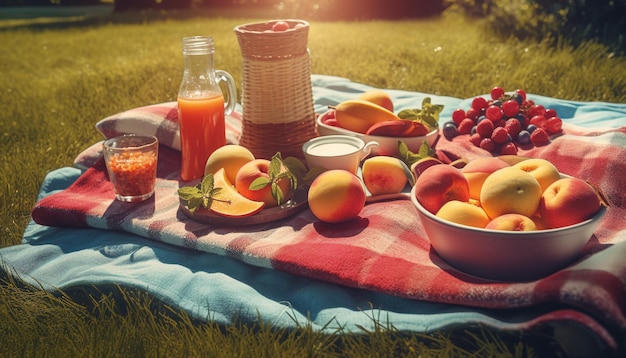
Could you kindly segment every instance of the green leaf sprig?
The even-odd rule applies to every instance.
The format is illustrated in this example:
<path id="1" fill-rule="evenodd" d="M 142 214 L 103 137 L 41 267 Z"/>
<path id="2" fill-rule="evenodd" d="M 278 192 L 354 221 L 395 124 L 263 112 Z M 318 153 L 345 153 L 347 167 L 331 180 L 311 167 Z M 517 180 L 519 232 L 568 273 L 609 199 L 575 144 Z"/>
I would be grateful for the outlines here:
<path id="1" fill-rule="evenodd" d="M 420 160 L 428 157 L 432 157 L 436 158 L 436 153 L 434 149 L 430 147 L 429 143 L 427 141 L 423 141 L 423 142 L 418 150 L 418 153 L 411 152 L 405 142 L 398 140 L 398 151 L 399 157 L 409 168 L 416 162 Z"/>
<path id="2" fill-rule="evenodd" d="M 416 121 L 421 123 L 428 127 L 431 131 L 438 128 L 439 116 L 445 106 L 438 104 L 431 104 L 431 97 L 425 97 L 422 102 L 422 109 L 408 109 L 400 111 L 397 115 L 399 118 Z"/>
<path id="3" fill-rule="evenodd" d="M 207 174 L 200 183 L 194 186 L 185 186 L 178 189 L 178 194 L 180 198 L 186 201 L 188 210 L 193 214 L 198 208 L 203 207 L 206 209 L 210 208 L 213 201 L 219 201 L 221 200 L 214 197 L 223 189 L 221 188 L 214 188 L 214 178 L 212 174 Z"/>

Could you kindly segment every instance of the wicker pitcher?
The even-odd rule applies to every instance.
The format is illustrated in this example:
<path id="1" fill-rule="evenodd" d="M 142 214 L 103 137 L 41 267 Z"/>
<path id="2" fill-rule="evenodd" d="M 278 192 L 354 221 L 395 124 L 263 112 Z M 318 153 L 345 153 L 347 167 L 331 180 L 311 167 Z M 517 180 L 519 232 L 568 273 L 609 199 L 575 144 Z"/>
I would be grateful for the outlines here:
<path id="1" fill-rule="evenodd" d="M 315 119 L 310 71 L 310 56 L 307 46 L 309 26 L 308 22 L 299 20 L 280 20 L 289 23 L 289 29 L 284 31 L 268 31 L 276 21 L 240 25 L 235 28 L 243 59 L 243 72 L 242 95 L 243 116 L 242 133 L 239 143 L 251 150 L 255 157 L 269 159 L 277 152 L 281 152 L 282 158 L 293 156 L 303 158 L 302 145 L 308 140 L 316 136 Z"/>

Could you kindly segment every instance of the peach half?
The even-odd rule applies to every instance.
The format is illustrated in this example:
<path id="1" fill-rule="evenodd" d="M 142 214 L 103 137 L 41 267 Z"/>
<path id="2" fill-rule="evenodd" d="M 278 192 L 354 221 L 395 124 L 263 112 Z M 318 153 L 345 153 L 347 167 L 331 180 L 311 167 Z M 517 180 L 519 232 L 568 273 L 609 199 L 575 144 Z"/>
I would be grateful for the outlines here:
<path id="1" fill-rule="evenodd" d="M 411 173 L 407 166 L 398 158 L 387 156 L 375 156 L 367 159 L 363 162 L 362 169 L 362 176 L 365 186 L 372 195 L 379 195 L 400 193 L 405 187 Z"/>
<path id="2" fill-rule="evenodd" d="M 313 214 L 321 221 L 328 223 L 341 223 L 354 219 L 358 217 L 365 204 L 366 196 L 364 188 L 359 178 L 347 170 L 336 169 L 326 171 L 315 178 L 310 187 L 308 193 L 308 201 L 309 207 Z"/>

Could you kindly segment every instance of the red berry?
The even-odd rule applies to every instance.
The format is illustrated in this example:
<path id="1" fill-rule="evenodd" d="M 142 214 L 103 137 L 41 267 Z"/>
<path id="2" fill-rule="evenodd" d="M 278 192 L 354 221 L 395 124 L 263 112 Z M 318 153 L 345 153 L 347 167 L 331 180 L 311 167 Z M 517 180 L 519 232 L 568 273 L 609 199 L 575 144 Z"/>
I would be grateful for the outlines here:
<path id="1" fill-rule="evenodd" d="M 505 92 L 503 88 L 496 86 L 497 87 L 493 87 L 490 93 L 492 99 L 497 100 L 501 98 L 504 94 Z"/>
<path id="2" fill-rule="evenodd" d="M 477 110 L 473 108 L 469 108 L 466 112 L 466 117 L 469 118 L 473 120 L 475 120 L 480 116 L 481 112 L 480 110 Z"/>
<path id="3" fill-rule="evenodd" d="M 534 125 L 538 128 L 544 128 L 545 130 L 546 122 L 546 118 L 542 115 L 536 115 L 532 117 L 529 123 Z"/>
<path id="4" fill-rule="evenodd" d="M 518 114 L 519 112 L 519 105 L 517 101 L 513 100 L 506 100 L 502 105 L 502 110 L 503 112 L 506 117 L 512 117 Z"/>
<path id="5" fill-rule="evenodd" d="M 475 133 L 470 136 L 470 142 L 477 147 L 480 147 L 480 142 L 481 142 L 483 138 L 479 133 Z"/>
<path id="6" fill-rule="evenodd" d="M 506 122 L 505 119 L 501 119 L 495 122 L 494 123 L 494 127 L 504 127 Z"/>
<path id="7" fill-rule="evenodd" d="M 278 22 L 274 23 L 271 29 L 273 31 L 278 32 L 285 31 L 289 29 L 289 25 L 287 22 L 283 21 L 276 21 Z"/>
<path id="8" fill-rule="evenodd" d="M 560 117 L 554 116 L 549 118 L 546 121 L 546 129 L 548 133 L 552 134 L 559 133 L 562 129 L 562 120 Z"/>
<path id="9" fill-rule="evenodd" d="M 452 114 L 452 120 L 458 125 L 459 125 L 461 121 L 467 117 L 465 111 L 462 109 L 456 109 Z"/>
<path id="10" fill-rule="evenodd" d="M 481 112 L 487 108 L 488 104 L 488 103 L 486 99 L 482 97 L 475 97 L 472 102 L 472 103 L 471 107 L 480 112 Z"/>
<path id="11" fill-rule="evenodd" d="M 480 148 L 481 148 L 490 152 L 493 152 L 495 148 L 495 146 L 493 142 L 490 138 L 483 138 L 480 143 Z"/>
<path id="12" fill-rule="evenodd" d="M 493 132 L 491 136 L 491 140 L 496 144 L 502 144 L 508 142 L 510 138 L 508 132 L 505 128 L 501 127 L 498 127 L 493 130 Z"/>
<path id="13" fill-rule="evenodd" d="M 526 92 L 522 89 L 516 89 L 515 92 L 521 95 L 524 101 L 525 99 L 526 101 L 527 95 L 526 97 Z"/>
<path id="14" fill-rule="evenodd" d="M 470 134 L 472 129 L 474 125 L 474 121 L 468 118 L 466 118 L 462 120 L 458 126 L 458 133 L 461 134 Z"/>
<path id="15" fill-rule="evenodd" d="M 487 118 L 495 122 L 496 121 L 500 120 L 502 118 L 503 112 L 501 108 L 497 106 L 493 105 L 491 105 L 486 109 L 485 114 Z"/>
<path id="16" fill-rule="evenodd" d="M 500 154 L 503 155 L 516 155 L 517 153 L 517 147 L 513 142 L 509 142 L 505 144 L 504 144 L 500 150 Z"/>
<path id="17" fill-rule="evenodd" d="M 545 114 L 544 112 L 544 117 L 547 118 L 556 117 L 557 115 L 557 114 L 556 110 L 552 109 L 546 109 Z"/>
<path id="18" fill-rule="evenodd" d="M 480 120 L 482 121 L 478 122 L 477 127 L 476 129 L 478 134 L 483 138 L 489 138 L 491 135 L 495 127 L 493 122 L 490 120 Z"/>
<path id="19" fill-rule="evenodd" d="M 532 117 L 539 115 L 544 116 L 545 112 L 546 111 L 544 106 L 542 105 L 538 105 L 534 104 L 536 105 L 532 105 L 529 110 L 529 116 Z"/>
<path id="20" fill-rule="evenodd" d="M 530 137 L 531 141 L 535 146 L 539 146 L 544 145 L 549 143 L 550 141 L 549 137 L 546 131 L 542 128 L 538 128 L 532 132 Z"/>
<path id="21" fill-rule="evenodd" d="M 515 118 L 510 118 L 505 122 L 505 126 L 504 127 L 512 138 L 517 138 L 517 137 L 522 129 L 521 125 L 519 120 Z"/>

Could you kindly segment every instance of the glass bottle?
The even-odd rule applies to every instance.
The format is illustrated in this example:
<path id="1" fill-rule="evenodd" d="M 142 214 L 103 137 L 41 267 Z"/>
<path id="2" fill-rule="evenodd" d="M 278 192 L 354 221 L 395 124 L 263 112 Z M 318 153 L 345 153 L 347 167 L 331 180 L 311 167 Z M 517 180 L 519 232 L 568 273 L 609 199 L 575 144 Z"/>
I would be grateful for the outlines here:
<path id="1" fill-rule="evenodd" d="M 181 171 L 180 176 L 183 181 L 190 181 L 203 176 L 206 162 L 209 156 L 218 148 L 226 144 L 225 127 L 225 115 L 232 113 L 236 104 L 236 89 L 233 77 L 227 72 L 214 69 L 213 61 L 214 47 L 213 38 L 204 36 L 184 37 L 182 41 L 183 47 L 184 69 L 182 81 L 178 93 L 178 115 L 181 145 Z M 219 82 L 224 82 L 227 89 L 226 101 Z"/>

